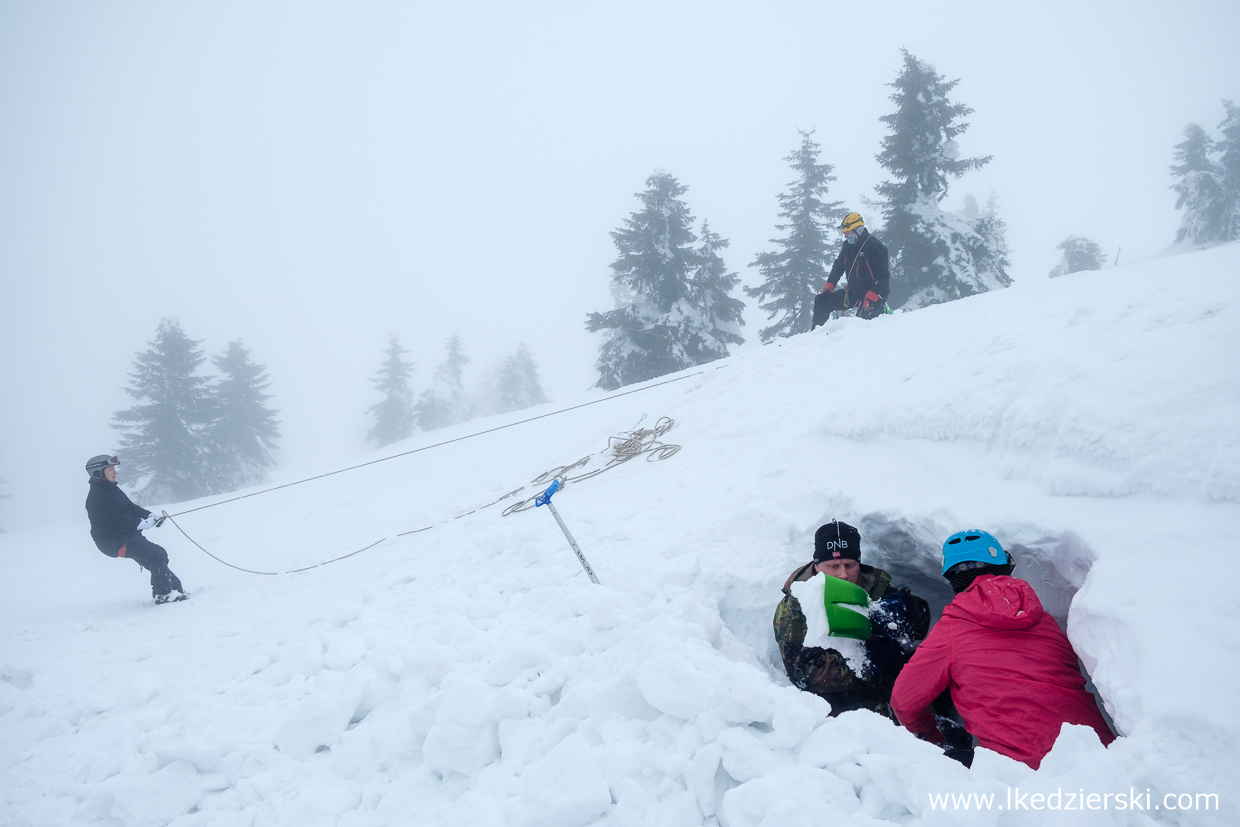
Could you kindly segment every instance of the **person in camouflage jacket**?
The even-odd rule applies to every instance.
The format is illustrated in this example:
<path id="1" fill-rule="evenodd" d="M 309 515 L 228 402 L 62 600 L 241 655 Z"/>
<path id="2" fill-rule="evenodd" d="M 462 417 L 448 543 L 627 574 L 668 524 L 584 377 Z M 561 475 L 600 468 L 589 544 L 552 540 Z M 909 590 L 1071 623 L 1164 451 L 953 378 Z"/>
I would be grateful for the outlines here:
<path id="1" fill-rule="evenodd" d="M 929 608 L 925 601 L 904 589 L 893 588 L 888 572 L 860 563 L 860 535 L 856 528 L 834 520 L 816 531 L 814 560 L 793 571 L 783 586 L 784 596 L 776 610 L 773 623 L 775 636 L 789 680 L 800 689 L 819 695 L 830 703 L 833 716 L 845 711 L 865 708 L 887 715 L 892 687 L 899 672 L 919 641 L 925 637 L 929 626 Z M 872 614 L 889 622 L 873 623 L 873 634 L 864 644 L 868 662 L 860 675 L 851 668 L 842 654 L 834 649 L 804 645 L 807 623 L 799 602 L 791 593 L 792 583 L 808 580 L 820 572 L 847 580 L 861 587 L 871 599 Z"/>

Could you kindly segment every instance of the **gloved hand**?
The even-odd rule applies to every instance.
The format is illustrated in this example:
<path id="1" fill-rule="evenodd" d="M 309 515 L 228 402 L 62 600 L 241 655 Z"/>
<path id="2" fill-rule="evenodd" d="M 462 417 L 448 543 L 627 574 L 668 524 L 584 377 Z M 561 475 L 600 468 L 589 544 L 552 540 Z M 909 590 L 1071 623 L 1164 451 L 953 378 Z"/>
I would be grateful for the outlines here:
<path id="1" fill-rule="evenodd" d="M 876 305 L 881 301 L 881 297 L 873 291 L 867 291 L 864 297 L 863 307 L 868 308 L 872 305 Z"/>
<path id="2" fill-rule="evenodd" d="M 924 639 L 928 633 L 930 612 L 927 602 L 905 588 L 896 590 L 879 599 L 872 602 L 870 616 L 873 634 L 889 637 L 896 641 L 907 654 L 911 654 L 915 646 L 915 642 Z"/>
<path id="3" fill-rule="evenodd" d="M 152 513 L 141 520 L 137 526 L 137 531 L 144 531 L 159 525 L 160 521 L 159 515 Z"/>
<path id="4" fill-rule="evenodd" d="M 836 288 L 836 285 L 829 282 L 827 282 L 824 286 L 819 292 L 833 293 Z"/>

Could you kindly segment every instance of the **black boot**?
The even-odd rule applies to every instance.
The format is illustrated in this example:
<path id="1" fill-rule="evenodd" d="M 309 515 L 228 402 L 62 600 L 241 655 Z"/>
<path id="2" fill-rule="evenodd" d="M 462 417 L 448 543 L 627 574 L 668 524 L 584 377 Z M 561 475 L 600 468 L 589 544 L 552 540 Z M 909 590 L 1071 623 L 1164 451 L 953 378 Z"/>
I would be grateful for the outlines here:
<path id="1" fill-rule="evenodd" d="M 160 604 L 185 600 L 189 596 L 184 593 L 180 579 L 165 565 L 152 570 L 152 589 L 155 603 Z"/>

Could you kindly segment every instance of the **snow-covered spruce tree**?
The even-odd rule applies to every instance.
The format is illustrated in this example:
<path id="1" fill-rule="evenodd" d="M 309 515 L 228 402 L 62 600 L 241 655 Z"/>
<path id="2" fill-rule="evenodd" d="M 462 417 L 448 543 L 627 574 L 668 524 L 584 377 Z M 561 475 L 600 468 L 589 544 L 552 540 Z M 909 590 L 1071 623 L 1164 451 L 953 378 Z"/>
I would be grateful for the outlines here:
<path id="1" fill-rule="evenodd" d="M 0 493 L 0 501 L 10 498 L 13 495 L 6 493 Z M 0 488 L 7 488 L 8 484 L 6 480 L 0 478 Z M 5 533 L 4 527 L 0 527 L 0 534 Z"/>
<path id="2" fill-rule="evenodd" d="M 447 356 L 437 370 L 431 385 L 421 396 L 417 406 L 418 419 L 422 428 L 427 431 L 462 423 L 474 417 L 476 410 L 474 403 L 465 392 L 462 381 L 463 367 L 471 362 L 464 353 L 460 336 L 455 333 L 446 341 Z"/>
<path id="3" fill-rule="evenodd" d="M 902 49 L 904 67 L 891 86 L 896 90 L 891 99 L 897 106 L 895 113 L 879 117 L 891 130 L 876 158 L 895 178 L 876 186 L 885 223 L 881 238 L 891 251 L 891 306 L 914 309 L 1010 285 L 1011 280 L 995 252 L 966 215 L 944 211 L 938 206 L 948 193 L 949 180 L 988 164 L 992 157 L 961 158 L 956 140 L 970 125 L 959 120 L 974 111 L 947 98 L 959 80 L 947 81 L 926 63 Z M 989 260 L 978 262 L 979 251 Z"/>
<path id="4" fill-rule="evenodd" d="M 970 220 L 976 237 L 973 242 L 971 252 L 976 273 L 984 281 L 992 281 L 996 283 L 1010 284 L 1010 279 L 1007 272 L 1010 262 L 1008 257 L 1010 252 L 1006 239 L 1007 222 L 998 215 L 997 199 L 993 192 L 988 199 L 985 211 Z"/>
<path id="5" fill-rule="evenodd" d="M 1174 241 L 1202 247 L 1227 241 L 1231 210 L 1223 167 L 1214 160 L 1215 144 L 1203 128 L 1196 124 L 1190 124 L 1184 131 L 1184 141 L 1174 147 L 1173 159 L 1177 162 L 1170 169 L 1174 181 L 1172 188 L 1177 194 L 1176 208 L 1185 210 Z"/>
<path id="6" fill-rule="evenodd" d="M 176 319 L 164 319 L 159 324 L 155 338 L 144 352 L 137 354 L 126 393 L 139 402 L 133 408 L 115 413 L 113 426 L 123 433 L 120 453 L 128 469 L 127 476 L 134 483 L 146 478 L 140 492 L 146 500 L 158 502 L 178 502 L 211 493 L 210 451 L 206 432 L 211 412 L 208 379 L 197 372 L 204 359 L 197 340 L 188 340 Z"/>
<path id="7" fill-rule="evenodd" d="M 708 222 L 704 220 L 699 245 L 696 250 L 695 265 L 690 277 L 689 303 L 699 314 L 686 327 L 685 354 L 695 364 L 704 364 L 729 355 L 729 345 L 742 345 L 744 340 L 739 331 L 744 324 L 744 302 L 731 295 L 741 281 L 735 272 L 729 272 L 718 251 L 728 248 L 730 242 L 710 230 Z"/>
<path id="8" fill-rule="evenodd" d="M 600 376 L 596 386 L 610 390 L 700 364 L 727 354 L 731 306 L 718 301 L 723 284 L 735 284 L 735 277 L 713 263 L 700 273 L 702 253 L 691 246 L 697 240 L 691 228 L 694 219 L 681 197 L 687 189 L 668 173 L 656 172 L 646 180 L 647 191 L 637 194 L 643 209 L 632 214 L 620 229 L 610 233 L 620 255 L 612 265 L 612 291 L 617 301 L 615 310 L 587 315 L 586 327 L 590 332 L 610 331 L 610 337 L 601 345 L 596 367 Z M 717 235 L 707 246 L 715 252 L 727 244 Z"/>
<path id="9" fill-rule="evenodd" d="M 1053 278 L 1077 272 L 1101 269 L 1105 263 L 1105 258 L 1101 247 L 1091 240 L 1081 237 L 1070 236 L 1056 247 L 1063 252 L 1061 260 L 1048 274 Z"/>
<path id="10" fill-rule="evenodd" d="M 384 361 L 379 373 L 371 380 L 384 399 L 366 410 L 374 417 L 374 423 L 367 433 L 367 440 L 375 441 L 380 448 L 413 435 L 417 422 L 412 390 L 409 383 L 415 362 L 405 362 L 403 355 L 408 352 L 401 347 L 398 334 L 390 333 Z"/>
<path id="11" fill-rule="evenodd" d="M 760 340 L 765 343 L 778 336 L 785 337 L 808 330 L 811 323 L 815 294 L 824 284 L 835 256 L 832 231 L 846 214 L 841 202 L 825 202 L 830 183 L 835 180 L 832 165 L 818 163 L 820 145 L 812 140 L 813 130 L 800 133 L 801 146 L 785 159 L 796 172 L 796 179 L 788 184 L 788 190 L 778 196 L 780 216 L 785 222 L 776 224 L 777 229 L 787 234 L 769 241 L 778 247 L 775 251 L 759 253 L 749 266 L 758 268 L 763 278 L 762 284 L 745 290 L 749 296 L 759 299 L 760 307 L 775 323 L 758 331 Z"/>
<path id="12" fill-rule="evenodd" d="M 1226 236 L 1228 241 L 1240 240 L 1240 107 L 1230 100 L 1224 100 L 1225 118 L 1220 124 L 1221 139 L 1216 145 L 1220 154 L 1219 161 L 1229 209 Z"/>
<path id="13" fill-rule="evenodd" d="M 274 412 L 265 404 L 272 397 L 264 392 L 270 383 L 263 366 L 254 363 L 240 340 L 230 342 L 225 353 L 212 359 L 220 375 L 211 392 L 212 418 L 208 433 L 213 456 L 212 469 L 216 479 L 216 492 L 227 491 L 262 481 L 265 477 L 265 469 L 274 464 L 269 452 L 276 449 L 280 431 Z"/>
<path id="14" fill-rule="evenodd" d="M 536 364 L 526 345 L 521 343 L 514 354 L 505 361 L 499 376 L 495 406 L 495 413 L 501 413 L 520 410 L 549 401 L 541 385 Z"/>

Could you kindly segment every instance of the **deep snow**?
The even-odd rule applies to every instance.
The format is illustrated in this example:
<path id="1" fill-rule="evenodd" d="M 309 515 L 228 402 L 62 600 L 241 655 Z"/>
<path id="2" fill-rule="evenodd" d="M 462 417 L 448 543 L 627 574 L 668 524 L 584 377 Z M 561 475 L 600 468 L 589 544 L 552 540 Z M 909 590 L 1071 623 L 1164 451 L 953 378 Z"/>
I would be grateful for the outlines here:
<path id="1" fill-rule="evenodd" d="M 154 608 L 138 567 L 96 552 L 79 502 L 64 505 L 74 521 L 0 537 L 6 575 L 0 588 L 0 822 L 7 825 L 578 825 L 1059 824 L 1237 823 L 1239 623 L 1235 534 L 1240 527 L 1240 245 L 1027 285 L 868 323 L 846 319 L 642 391 L 177 518 L 186 532 L 218 557 L 253 570 L 289 571 L 384 541 L 360 555 L 306 572 L 267 577 L 230 570 L 198 551 L 170 524 L 154 532 L 194 599 Z M 1066 626 L 1122 737 L 1106 750 L 1086 728 L 1068 728 L 1039 772 L 982 749 L 969 771 L 880 717 L 859 711 L 828 720 L 824 703 L 786 683 L 769 626 L 786 574 L 810 557 L 814 528 L 834 516 L 861 526 L 865 558 L 941 607 L 951 594 L 937 574 L 939 544 L 954 529 L 986 528 L 1017 554 L 1018 569 Z M 591 585 L 546 508 L 503 516 L 494 501 L 545 471 L 589 455 L 601 466 L 608 438 L 667 416 L 676 421 L 662 439 L 683 449 L 661 463 L 636 460 L 568 486 L 554 501 L 603 583 Z M 1141 794 L 1153 807 L 1167 794 L 1217 793 L 1219 811 L 1119 810 L 1069 812 L 999 809 L 1008 791 Z M 602 397 L 596 395 L 418 436 L 368 459 L 441 442 Z M 996 793 L 995 810 L 932 809 L 931 794 Z M 169 507 L 176 515 L 207 501 Z"/>

